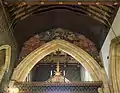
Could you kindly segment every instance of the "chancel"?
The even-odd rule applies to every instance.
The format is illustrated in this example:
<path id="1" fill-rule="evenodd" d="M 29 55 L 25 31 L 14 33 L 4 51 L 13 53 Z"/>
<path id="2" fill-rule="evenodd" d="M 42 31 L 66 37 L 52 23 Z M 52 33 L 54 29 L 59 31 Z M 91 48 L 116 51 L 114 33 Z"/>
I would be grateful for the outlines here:
<path id="1" fill-rule="evenodd" d="M 119 0 L 70 0 L 0 0 L 0 93 L 120 93 L 120 37 L 120 7 L 119 9 L 120 4 Z"/>
<path id="2" fill-rule="evenodd" d="M 52 82 L 53 83 L 62 83 L 67 82 L 65 83 L 70 83 L 70 81 L 69 80 L 65 78 L 65 73 L 64 71 L 64 76 L 62 76 L 60 70 L 59 66 L 59 62 L 57 62 L 57 67 L 55 73 L 55 75 L 46 81 L 50 83 Z"/>

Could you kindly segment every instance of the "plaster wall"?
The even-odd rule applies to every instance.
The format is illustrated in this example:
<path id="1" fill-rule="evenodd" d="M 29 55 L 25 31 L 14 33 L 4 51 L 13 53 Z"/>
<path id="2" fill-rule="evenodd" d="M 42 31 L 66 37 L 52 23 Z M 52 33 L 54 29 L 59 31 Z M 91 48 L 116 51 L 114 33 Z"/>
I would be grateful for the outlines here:
<path id="1" fill-rule="evenodd" d="M 118 11 L 118 12 L 115 18 L 111 28 L 110 29 L 110 30 L 103 45 L 100 52 L 101 59 L 103 60 L 104 65 L 106 72 L 109 78 L 109 65 L 110 61 L 109 63 L 109 58 L 110 44 L 112 39 L 118 37 L 116 36 L 120 36 L 120 7 Z"/>

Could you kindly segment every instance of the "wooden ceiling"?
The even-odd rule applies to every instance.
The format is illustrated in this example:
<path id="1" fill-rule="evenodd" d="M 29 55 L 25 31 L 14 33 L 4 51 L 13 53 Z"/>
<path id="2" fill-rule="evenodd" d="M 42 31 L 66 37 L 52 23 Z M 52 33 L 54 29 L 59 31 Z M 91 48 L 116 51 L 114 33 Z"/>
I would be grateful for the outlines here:
<path id="1" fill-rule="evenodd" d="M 14 23 L 16 23 L 28 17 L 29 16 L 39 13 L 43 11 L 51 10 L 57 8 L 63 8 L 77 12 L 81 13 L 81 14 L 89 16 L 98 21 L 102 23 L 107 26 L 109 26 L 112 22 L 118 8 L 119 3 L 114 1 L 104 2 L 75 2 L 77 1 L 69 2 L 70 1 L 66 2 L 52 2 L 48 1 L 42 2 L 37 1 L 27 2 L 19 2 L 15 1 L 14 3 L 9 3 L 11 2 L 7 3 L 5 2 L 6 7 L 8 10 L 10 14 L 10 17 Z"/>
<path id="2" fill-rule="evenodd" d="M 4 0 L 3 3 L 4 6 L 9 15 L 9 17 L 11 21 L 11 25 L 12 25 L 14 29 L 14 33 L 13 33 L 20 48 L 21 49 L 25 41 L 29 40 L 28 39 L 36 34 L 49 30 L 53 28 L 63 28 L 68 29 L 75 32 L 82 34 L 88 38 L 94 43 L 98 50 L 99 52 L 110 28 L 116 14 L 119 7 L 119 2 L 114 0 L 102 1 L 93 1 L 95 0 L 89 1 L 90 0 L 84 1 L 74 1 L 76 0 L 70 1 L 58 1 L 52 0 L 54 1 L 34 0 Z"/>

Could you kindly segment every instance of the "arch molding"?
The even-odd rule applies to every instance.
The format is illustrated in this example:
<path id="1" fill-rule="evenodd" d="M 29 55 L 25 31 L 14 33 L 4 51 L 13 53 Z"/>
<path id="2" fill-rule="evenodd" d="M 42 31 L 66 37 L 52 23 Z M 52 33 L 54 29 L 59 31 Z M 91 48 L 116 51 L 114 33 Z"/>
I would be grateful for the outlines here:
<path id="1" fill-rule="evenodd" d="M 92 77 L 95 81 L 99 81 L 101 80 L 101 76 L 102 72 L 101 71 L 102 69 L 96 61 L 86 52 L 80 48 L 64 40 L 54 40 L 52 41 L 51 41 L 41 46 L 32 52 L 21 61 L 20 63 L 15 69 L 12 76 L 12 80 L 19 81 L 17 82 L 25 81 L 25 79 L 28 74 L 35 65 L 43 58 L 49 54 L 59 49 L 59 50 L 64 52 L 70 55 L 80 63 L 81 63 L 82 66 L 86 68 Z"/>

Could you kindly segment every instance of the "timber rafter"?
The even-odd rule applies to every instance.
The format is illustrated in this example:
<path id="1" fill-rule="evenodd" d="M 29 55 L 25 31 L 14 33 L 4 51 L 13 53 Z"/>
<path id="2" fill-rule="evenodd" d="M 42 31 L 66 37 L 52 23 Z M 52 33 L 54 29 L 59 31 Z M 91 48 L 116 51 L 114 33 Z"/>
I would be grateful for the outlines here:
<path id="1" fill-rule="evenodd" d="M 115 1 L 111 1 L 107 2 L 109 1 L 98 2 L 94 1 L 96 2 L 89 2 L 85 1 L 87 2 L 80 1 L 82 2 L 74 1 L 62 1 L 64 2 L 56 1 L 57 2 L 53 1 L 52 2 L 50 1 L 33 1 L 29 2 L 16 2 L 8 4 L 5 4 L 6 9 L 9 11 L 10 17 L 14 24 L 18 23 L 19 21 L 24 19 L 32 15 L 37 14 L 48 11 L 56 9 L 65 9 L 76 12 L 77 13 L 79 13 L 85 16 L 87 16 L 91 17 L 96 20 L 99 21 L 99 22 L 104 24 L 104 25 L 109 27 L 113 20 L 116 14 L 119 4 L 120 3 Z"/>

